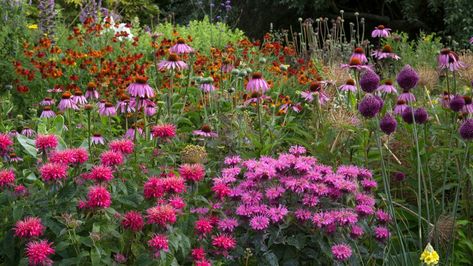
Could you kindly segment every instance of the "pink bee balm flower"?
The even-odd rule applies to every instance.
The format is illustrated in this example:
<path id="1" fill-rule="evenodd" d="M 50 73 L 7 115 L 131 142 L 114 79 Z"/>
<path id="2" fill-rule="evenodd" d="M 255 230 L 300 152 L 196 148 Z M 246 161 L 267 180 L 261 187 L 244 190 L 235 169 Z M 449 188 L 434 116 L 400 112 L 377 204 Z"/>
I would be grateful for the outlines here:
<path id="1" fill-rule="evenodd" d="M 169 203 L 173 208 L 178 209 L 183 209 L 186 205 L 184 201 L 181 197 L 177 196 L 175 196 L 169 199 Z"/>
<path id="2" fill-rule="evenodd" d="M 193 135 L 199 136 L 207 138 L 213 138 L 218 137 L 218 134 L 212 131 L 210 126 L 208 125 L 203 125 L 200 130 L 195 130 L 193 131 Z"/>
<path id="3" fill-rule="evenodd" d="M 168 58 L 167 60 L 163 60 L 158 64 L 158 68 L 160 71 L 165 70 L 176 70 L 178 71 L 183 70 L 188 68 L 187 64 L 185 62 L 181 61 L 178 55 L 173 53 L 171 53 Z"/>
<path id="4" fill-rule="evenodd" d="M 199 261 L 197 260 L 201 260 L 205 259 L 205 250 L 201 247 L 197 248 L 194 248 L 191 253 L 193 259 Z"/>
<path id="5" fill-rule="evenodd" d="M 13 144 L 13 142 L 10 137 L 6 134 L 2 133 L 1 135 L 0 133 L 0 150 L 1 152 L 5 152 L 9 150 L 9 149 Z"/>
<path id="6" fill-rule="evenodd" d="M 260 215 L 259 215 L 252 218 L 251 218 L 250 222 L 250 226 L 253 230 L 257 230 L 259 231 L 267 229 L 269 225 L 269 221 L 270 221 L 268 217 Z"/>
<path id="7" fill-rule="evenodd" d="M 82 164 L 88 161 L 89 155 L 86 149 L 84 148 L 76 148 L 71 150 L 73 154 L 73 163 L 78 164 Z"/>
<path id="8" fill-rule="evenodd" d="M 54 250 L 52 247 L 52 244 L 45 240 L 40 240 L 42 241 L 35 241 L 29 242 L 26 246 L 25 252 L 28 258 L 29 264 L 32 265 L 52 265 L 52 260 L 48 257 L 56 252 Z"/>
<path id="9" fill-rule="evenodd" d="M 375 238 L 378 240 L 382 241 L 388 239 L 390 235 L 390 233 L 387 227 L 381 226 L 376 226 L 374 230 Z"/>
<path id="10" fill-rule="evenodd" d="M 176 44 L 174 45 L 170 48 L 170 52 L 176 54 L 187 54 L 195 52 L 193 51 L 195 50 L 188 45 L 187 45 L 184 39 L 182 38 L 178 38 Z"/>
<path id="11" fill-rule="evenodd" d="M 15 233 L 15 237 L 16 236 L 20 238 L 29 238 L 38 237 L 42 235 L 43 235 L 45 228 L 42 224 L 40 218 L 34 217 L 28 217 L 23 220 L 18 221 L 15 225 L 14 229 Z"/>
<path id="12" fill-rule="evenodd" d="M 58 151 L 54 151 L 50 154 L 49 159 L 50 162 L 61 164 L 65 164 L 66 165 L 74 163 L 75 159 L 74 156 L 74 152 L 70 149 L 65 149 L 67 150 Z"/>
<path id="13" fill-rule="evenodd" d="M 362 47 L 356 47 L 352 55 L 351 56 L 350 60 L 354 58 L 356 58 L 360 60 L 361 64 L 367 64 L 368 62 L 368 60 Z"/>
<path id="14" fill-rule="evenodd" d="M 103 165 L 110 166 L 115 166 L 123 164 L 124 159 L 122 153 L 113 151 L 104 151 L 100 156 L 101 162 Z"/>
<path id="15" fill-rule="evenodd" d="M 59 181 L 66 178 L 67 176 L 67 172 L 68 168 L 67 165 L 65 165 L 57 163 L 48 163 L 44 165 L 39 169 L 39 170 L 42 180 L 46 182 L 53 181 Z"/>
<path id="16" fill-rule="evenodd" d="M 105 188 L 101 186 L 93 186 L 91 187 L 90 187 L 87 195 L 87 199 L 86 206 L 89 208 L 106 208 L 110 207 L 111 203 L 111 196 L 108 190 Z"/>
<path id="17" fill-rule="evenodd" d="M 61 101 L 59 102 L 58 109 L 62 111 L 64 111 L 68 109 L 78 110 L 79 108 L 76 104 L 72 99 L 72 94 L 68 91 L 67 91 L 63 93 Z"/>
<path id="18" fill-rule="evenodd" d="M 357 89 L 355 85 L 355 80 L 351 79 L 349 79 L 345 82 L 346 83 L 338 88 L 342 91 L 348 91 L 355 92 Z"/>
<path id="19" fill-rule="evenodd" d="M 137 76 L 135 80 L 135 82 L 130 84 L 127 89 L 129 94 L 133 97 L 146 98 L 152 98 L 156 95 L 153 89 L 148 83 L 148 78 L 144 76 Z"/>
<path id="20" fill-rule="evenodd" d="M 380 25 L 376 27 L 375 28 L 372 32 L 371 35 L 373 38 L 385 38 L 389 36 L 390 34 L 391 29 L 389 28 L 385 28 L 385 26 L 384 25 Z"/>
<path id="21" fill-rule="evenodd" d="M 385 80 L 383 84 L 377 88 L 377 91 L 389 94 L 393 94 L 391 93 L 397 94 L 397 91 L 393 84 L 392 80 Z"/>
<path id="22" fill-rule="evenodd" d="M 155 253 L 155 257 L 159 257 L 159 253 L 161 250 L 166 251 L 168 251 L 169 250 L 168 245 L 168 240 L 166 236 L 164 235 L 159 234 L 155 234 L 148 242 L 148 245 L 152 248 Z"/>
<path id="23" fill-rule="evenodd" d="M 270 89 L 269 85 L 265 79 L 263 79 L 262 74 L 261 72 L 256 72 L 252 74 L 252 76 L 251 80 L 248 81 L 246 88 L 246 90 L 252 93 L 254 92 L 258 93 L 263 94 Z"/>
<path id="24" fill-rule="evenodd" d="M 147 214 L 146 218 L 147 218 L 149 224 L 156 224 L 161 226 L 165 226 L 168 224 L 174 224 L 176 221 L 176 211 L 172 206 L 168 205 L 160 205 L 153 207 L 146 210 Z"/>
<path id="25" fill-rule="evenodd" d="M 201 164 L 184 164 L 180 166 L 179 171 L 180 176 L 186 180 L 192 182 L 197 182 L 203 180 L 205 175 L 205 169 L 203 165 Z"/>
<path id="26" fill-rule="evenodd" d="M 233 218 L 225 218 L 227 219 L 223 219 L 218 222 L 218 229 L 222 231 L 231 232 L 233 232 L 236 227 L 238 226 L 238 222 L 237 219 Z"/>
<path id="27" fill-rule="evenodd" d="M 107 182 L 113 179 L 113 171 L 110 167 L 102 165 L 97 165 L 99 166 L 94 166 L 91 170 L 89 174 L 85 175 L 87 176 L 87 179 L 89 179 L 93 180 L 97 182 Z"/>
<path id="28" fill-rule="evenodd" d="M 122 139 L 120 140 L 115 140 L 111 142 L 110 141 L 109 147 L 112 151 L 116 152 L 120 152 L 123 154 L 127 155 L 133 153 L 134 149 L 134 144 L 131 140 L 127 139 Z"/>
<path id="29" fill-rule="evenodd" d="M 54 149 L 57 147 L 58 143 L 57 137 L 54 135 L 38 135 L 35 142 L 36 148 L 41 150 L 45 150 Z"/>
<path id="30" fill-rule="evenodd" d="M 126 213 L 125 213 L 122 220 L 121 225 L 126 229 L 136 232 L 140 231 L 143 228 L 144 224 L 142 214 L 136 211 L 130 211 Z"/>
<path id="31" fill-rule="evenodd" d="M 14 185 L 15 179 L 15 175 L 13 170 L 9 169 L 7 170 L 0 170 L 0 188 L 3 187 L 10 186 Z"/>
<path id="32" fill-rule="evenodd" d="M 206 235 L 212 232 L 213 226 L 212 221 L 206 218 L 201 218 L 195 222 L 195 226 L 194 227 L 198 234 L 202 235 Z"/>
<path id="33" fill-rule="evenodd" d="M 151 177 L 145 182 L 144 187 L 144 196 L 146 199 L 157 198 L 158 198 L 164 195 L 165 191 L 163 180 L 163 179 L 155 177 Z"/>
<path id="34" fill-rule="evenodd" d="M 352 250 L 350 246 L 346 244 L 336 244 L 338 245 L 333 245 L 331 248 L 332 253 L 335 259 L 339 261 L 345 261 L 349 259 L 352 255 Z"/>
<path id="35" fill-rule="evenodd" d="M 160 125 L 152 126 L 151 133 L 154 138 L 161 138 L 165 139 L 168 138 L 172 138 L 176 136 L 176 126 L 172 124 L 162 124 Z"/>
<path id="36" fill-rule="evenodd" d="M 235 248 L 236 244 L 236 243 L 235 239 L 231 236 L 223 234 L 222 235 L 214 236 L 212 238 L 212 245 L 218 249 L 222 249 L 226 251 L 231 249 Z"/>

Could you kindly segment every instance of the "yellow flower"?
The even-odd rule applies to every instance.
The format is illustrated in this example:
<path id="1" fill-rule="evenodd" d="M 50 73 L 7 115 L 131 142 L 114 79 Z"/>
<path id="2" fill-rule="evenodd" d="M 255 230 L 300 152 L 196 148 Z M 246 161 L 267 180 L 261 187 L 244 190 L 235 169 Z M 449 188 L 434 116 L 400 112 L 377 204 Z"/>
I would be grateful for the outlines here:
<path id="1" fill-rule="evenodd" d="M 36 24 L 30 24 L 32 25 L 28 25 L 28 29 L 38 29 L 38 25 Z"/>
<path id="2" fill-rule="evenodd" d="M 439 262 L 439 257 L 438 253 L 434 250 L 430 243 L 428 243 L 420 257 L 420 260 L 424 263 L 429 266 L 437 265 Z"/>

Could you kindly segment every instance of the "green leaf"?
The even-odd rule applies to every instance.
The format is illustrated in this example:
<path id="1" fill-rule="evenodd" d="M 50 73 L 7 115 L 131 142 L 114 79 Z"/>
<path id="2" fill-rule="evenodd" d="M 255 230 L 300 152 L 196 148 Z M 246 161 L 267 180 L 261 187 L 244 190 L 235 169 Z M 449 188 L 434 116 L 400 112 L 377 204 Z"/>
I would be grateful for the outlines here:
<path id="1" fill-rule="evenodd" d="M 22 147 L 32 156 L 36 159 L 37 157 L 37 151 L 36 149 L 34 140 L 29 139 L 26 137 L 20 134 L 18 134 L 17 137 L 17 139 Z"/>

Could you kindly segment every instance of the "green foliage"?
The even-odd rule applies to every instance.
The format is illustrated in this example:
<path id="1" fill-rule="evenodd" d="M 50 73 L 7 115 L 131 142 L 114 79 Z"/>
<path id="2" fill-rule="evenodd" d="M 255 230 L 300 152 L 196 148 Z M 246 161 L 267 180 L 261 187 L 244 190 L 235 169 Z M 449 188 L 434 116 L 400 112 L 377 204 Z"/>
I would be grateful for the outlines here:
<path id="1" fill-rule="evenodd" d="M 170 23 L 166 23 L 157 25 L 155 31 L 163 33 L 166 38 L 173 39 L 173 32 L 176 31 L 183 37 L 192 36 L 193 39 L 192 46 L 198 50 L 209 50 L 210 47 L 217 47 L 221 48 L 230 42 L 234 43 L 244 38 L 244 33 L 238 29 L 232 29 L 227 25 L 219 22 L 215 23 L 210 23 L 208 16 L 202 20 L 191 20 L 187 26 L 178 25 L 174 25 Z"/>

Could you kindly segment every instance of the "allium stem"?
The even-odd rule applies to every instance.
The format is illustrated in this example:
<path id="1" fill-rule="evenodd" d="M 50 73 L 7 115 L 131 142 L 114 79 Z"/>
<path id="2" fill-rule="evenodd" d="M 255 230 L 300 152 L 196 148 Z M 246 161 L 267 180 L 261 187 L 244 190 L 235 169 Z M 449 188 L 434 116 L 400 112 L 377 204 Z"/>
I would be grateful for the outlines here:
<path id="1" fill-rule="evenodd" d="M 401 247 L 404 261 L 405 265 L 409 265 L 406 255 L 407 251 L 404 245 L 403 236 L 397 222 L 395 210 L 393 204 L 392 196 L 390 186 L 390 182 L 384 159 L 382 144 L 381 138 L 377 129 L 375 129 L 375 136 L 377 144 L 381 159 L 382 176 L 384 189 L 385 194 L 386 192 L 388 209 L 393 220 L 399 240 Z M 379 118 L 380 117 L 376 116 L 376 125 L 379 125 Z"/>

